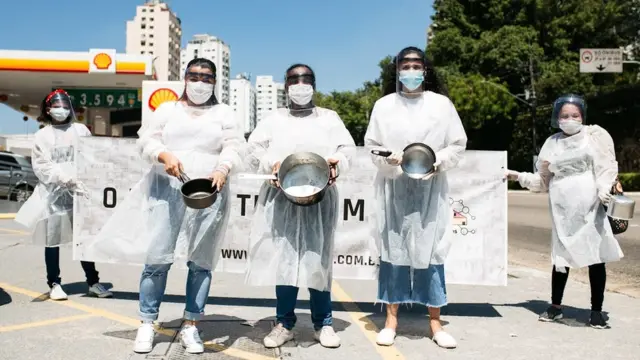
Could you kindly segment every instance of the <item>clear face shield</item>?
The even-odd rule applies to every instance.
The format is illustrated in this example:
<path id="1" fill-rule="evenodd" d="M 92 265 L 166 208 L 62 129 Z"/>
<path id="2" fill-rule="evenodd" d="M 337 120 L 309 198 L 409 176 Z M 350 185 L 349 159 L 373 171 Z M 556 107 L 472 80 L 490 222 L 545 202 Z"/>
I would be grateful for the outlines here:
<path id="1" fill-rule="evenodd" d="M 214 105 L 213 99 L 216 80 L 216 77 L 210 69 L 197 66 L 193 66 L 186 70 L 184 80 L 185 78 L 185 92 L 188 100 L 197 107 L 209 107 Z"/>
<path id="2" fill-rule="evenodd" d="M 587 108 L 585 100 L 580 96 L 569 94 L 571 95 L 566 95 L 559 98 L 554 102 L 551 120 L 551 126 L 554 128 L 562 128 L 564 124 L 574 124 L 571 126 L 586 125 L 586 110 Z"/>
<path id="3" fill-rule="evenodd" d="M 300 110 L 300 111 L 313 109 L 315 105 L 313 102 L 313 97 L 315 90 L 315 75 L 308 69 L 304 67 L 298 67 L 289 71 L 285 76 L 285 88 L 287 92 L 287 106 L 290 111 Z"/>
<path id="4" fill-rule="evenodd" d="M 408 95 L 412 94 L 420 94 L 424 91 L 425 71 L 425 64 L 424 59 L 418 53 L 399 54 L 396 59 L 396 93 Z"/>
<path id="5" fill-rule="evenodd" d="M 63 90 L 57 90 L 48 95 L 45 102 L 46 104 L 46 111 L 51 117 L 52 121 L 52 125 L 62 125 L 71 123 L 77 120 L 72 104 L 70 96 Z"/>

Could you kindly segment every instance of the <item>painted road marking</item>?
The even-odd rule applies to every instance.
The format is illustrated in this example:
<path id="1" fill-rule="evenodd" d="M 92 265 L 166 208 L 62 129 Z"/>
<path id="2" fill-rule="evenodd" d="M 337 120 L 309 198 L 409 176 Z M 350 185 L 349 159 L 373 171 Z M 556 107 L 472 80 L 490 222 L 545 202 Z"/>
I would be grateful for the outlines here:
<path id="1" fill-rule="evenodd" d="M 23 231 L 19 230 L 4 228 L 0 228 L 0 231 L 9 232 L 7 233 L 18 235 L 30 235 L 30 233 L 28 232 Z M 8 235 L 6 234 L 0 234 L 1 235 Z"/>
<path id="2" fill-rule="evenodd" d="M 336 281 L 333 281 L 332 290 L 334 297 L 341 302 L 344 308 L 349 314 L 353 321 L 372 344 L 383 359 L 389 359 L 404 360 L 405 358 L 401 352 L 394 345 L 388 346 L 379 346 L 376 342 L 376 338 L 379 330 L 375 324 L 367 317 L 369 314 L 365 313 L 357 306 L 355 302 L 342 288 Z"/>
<path id="3" fill-rule="evenodd" d="M 0 219 L 15 219 L 16 215 L 16 213 L 4 213 L 0 214 Z"/>
<path id="4" fill-rule="evenodd" d="M 75 302 L 70 299 L 65 301 L 52 301 L 53 303 L 79 310 L 87 313 L 93 316 L 101 317 L 137 328 L 140 324 L 140 320 L 121 315 Z M 274 358 L 268 358 L 258 354 L 248 352 L 234 348 L 228 348 L 222 345 L 207 342 L 207 347 L 223 353 L 232 357 L 248 360 L 264 360 L 268 359 L 272 360 Z M 7 291 L 25 295 L 34 299 L 47 299 L 48 295 L 39 293 L 0 282 L 0 287 Z M 172 337 L 175 335 L 176 331 L 155 327 L 158 333 Z"/>
<path id="5" fill-rule="evenodd" d="M 80 315 L 72 316 L 41 321 L 20 324 L 16 325 L 6 326 L 0 327 L 0 333 L 33 328 L 69 322 L 80 320 L 93 317 L 96 317 L 96 315 L 90 314 L 82 314 Z"/>

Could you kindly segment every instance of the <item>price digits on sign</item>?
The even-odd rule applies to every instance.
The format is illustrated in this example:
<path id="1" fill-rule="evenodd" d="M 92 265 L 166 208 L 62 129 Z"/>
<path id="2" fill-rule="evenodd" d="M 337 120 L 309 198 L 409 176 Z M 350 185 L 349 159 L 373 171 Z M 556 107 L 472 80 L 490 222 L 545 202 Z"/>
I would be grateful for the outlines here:
<path id="1" fill-rule="evenodd" d="M 98 107 L 102 106 L 107 107 L 120 107 L 133 106 L 133 104 L 128 104 L 127 94 L 120 92 L 111 93 L 107 92 L 80 92 L 82 93 L 70 94 L 73 102 L 77 101 L 78 106 L 89 106 Z M 133 98 L 130 94 L 128 98 Z"/>

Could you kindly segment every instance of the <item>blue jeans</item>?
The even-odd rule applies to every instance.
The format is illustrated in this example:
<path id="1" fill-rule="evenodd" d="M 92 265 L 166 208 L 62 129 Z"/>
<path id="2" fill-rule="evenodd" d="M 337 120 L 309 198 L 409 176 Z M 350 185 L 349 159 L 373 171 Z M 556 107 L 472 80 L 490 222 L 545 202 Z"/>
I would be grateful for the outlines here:
<path id="1" fill-rule="evenodd" d="M 431 265 L 425 269 L 414 269 L 408 266 L 394 265 L 388 262 L 381 261 L 379 270 L 378 281 L 378 301 L 387 304 L 416 303 L 435 308 L 439 308 L 447 305 L 447 298 L 444 265 Z"/>
<path id="2" fill-rule="evenodd" d="M 276 309 L 276 314 L 277 322 L 283 325 L 286 329 L 291 330 L 295 325 L 297 318 L 294 312 L 296 304 L 299 288 L 292 286 L 284 286 L 278 285 L 276 288 L 276 296 L 277 300 Z M 311 317 L 315 330 L 319 330 L 324 326 L 332 326 L 332 313 L 331 296 L 330 292 L 324 292 L 313 289 L 309 289 L 310 295 L 310 303 Z"/>
<path id="3" fill-rule="evenodd" d="M 158 320 L 159 310 L 165 292 L 168 272 L 172 264 L 157 264 L 155 265 L 145 265 L 140 281 L 139 308 L 140 320 L 147 322 Z M 211 271 L 198 266 L 191 262 L 188 262 L 188 272 L 186 290 L 186 301 L 184 315 L 184 320 L 198 321 L 202 319 L 207 301 L 211 283 Z"/>

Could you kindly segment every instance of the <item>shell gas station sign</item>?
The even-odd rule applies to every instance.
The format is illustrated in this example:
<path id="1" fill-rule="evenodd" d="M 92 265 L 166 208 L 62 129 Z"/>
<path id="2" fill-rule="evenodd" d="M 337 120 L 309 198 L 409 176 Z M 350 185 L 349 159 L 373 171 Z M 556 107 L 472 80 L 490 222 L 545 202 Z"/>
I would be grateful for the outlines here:
<path id="1" fill-rule="evenodd" d="M 142 86 L 142 120 L 148 119 L 161 104 L 170 101 L 175 101 L 180 97 L 184 90 L 184 82 L 180 81 L 143 81 Z"/>
<path id="2" fill-rule="evenodd" d="M 113 49 L 91 49 L 86 52 L 72 52 L 5 50 L 0 50 L 0 104 L 4 104 L 33 118 L 37 118 L 42 99 L 53 89 L 61 88 L 67 91 L 74 99 L 74 105 L 87 109 L 97 108 L 106 110 L 129 109 L 137 109 L 146 110 L 148 99 L 142 100 L 141 82 L 153 79 L 154 73 L 152 56 L 139 54 L 119 54 Z"/>

